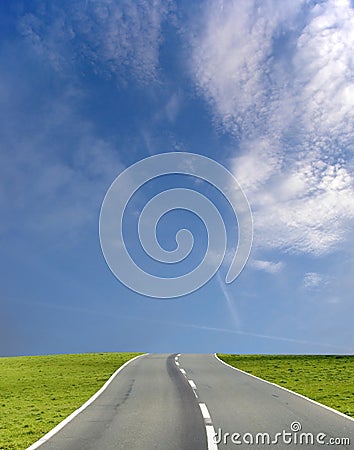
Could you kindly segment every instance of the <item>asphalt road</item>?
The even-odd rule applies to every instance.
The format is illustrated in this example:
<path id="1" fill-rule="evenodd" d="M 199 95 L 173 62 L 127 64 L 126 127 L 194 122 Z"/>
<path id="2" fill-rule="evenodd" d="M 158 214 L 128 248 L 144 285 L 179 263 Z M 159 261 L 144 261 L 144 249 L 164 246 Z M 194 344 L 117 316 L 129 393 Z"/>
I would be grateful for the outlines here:
<path id="1" fill-rule="evenodd" d="M 354 448 L 354 421 L 342 416 L 282 389 L 235 370 L 223 364 L 212 355 L 152 355 L 143 356 L 127 365 L 96 400 L 51 438 L 40 446 L 41 450 L 53 449 L 60 450 L 106 450 L 110 449 L 139 450 L 189 450 L 251 448 L 300 448 L 323 448 L 330 445 L 330 438 L 349 438 L 351 444 L 332 445 L 339 449 Z M 221 442 L 216 445 L 211 437 L 215 432 Z M 268 433 L 270 442 L 277 440 L 276 444 L 266 444 L 268 436 L 256 433 Z M 314 445 L 307 445 L 313 439 Z M 295 431 L 300 425 L 301 431 Z M 295 439 L 302 443 L 294 443 Z"/>

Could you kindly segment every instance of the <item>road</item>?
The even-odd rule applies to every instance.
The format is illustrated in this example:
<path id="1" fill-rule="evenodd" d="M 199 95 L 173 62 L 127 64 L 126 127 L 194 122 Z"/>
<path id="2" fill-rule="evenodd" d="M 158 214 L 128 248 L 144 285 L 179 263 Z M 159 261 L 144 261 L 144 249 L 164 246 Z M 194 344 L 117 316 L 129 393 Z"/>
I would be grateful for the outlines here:
<path id="1" fill-rule="evenodd" d="M 100 396 L 50 439 L 40 446 L 40 450 L 106 450 L 110 449 L 139 450 L 205 450 L 247 448 L 324 448 L 317 438 L 328 446 L 331 438 L 349 438 L 352 445 L 335 445 L 341 449 L 354 447 L 354 421 L 333 412 L 283 389 L 255 378 L 221 363 L 214 355 L 176 355 L 150 354 L 132 361 L 119 373 Z M 268 439 L 266 435 L 256 437 L 257 433 L 268 433 L 271 441 L 277 439 L 277 444 L 267 445 L 262 439 Z M 306 445 L 306 440 L 311 443 L 311 435 L 301 433 L 312 433 L 315 445 Z M 211 437 L 216 433 L 219 441 L 217 446 Z M 303 440 L 302 445 L 293 443 L 295 439 Z M 301 431 L 295 432 L 300 423 Z"/>

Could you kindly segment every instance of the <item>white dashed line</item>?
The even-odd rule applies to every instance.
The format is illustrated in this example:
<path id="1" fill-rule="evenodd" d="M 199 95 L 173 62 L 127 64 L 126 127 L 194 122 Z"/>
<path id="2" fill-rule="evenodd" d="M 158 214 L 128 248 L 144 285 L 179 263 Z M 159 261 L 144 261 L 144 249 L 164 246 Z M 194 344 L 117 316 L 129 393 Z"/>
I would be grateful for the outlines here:
<path id="1" fill-rule="evenodd" d="M 199 403 L 200 409 L 201 409 L 202 415 L 206 424 L 208 424 L 208 425 L 212 423 L 211 420 L 211 418 L 209 412 L 205 403 Z"/>
<path id="2" fill-rule="evenodd" d="M 188 382 L 192 388 L 194 394 L 197 399 L 198 399 L 198 396 L 196 391 L 197 387 L 194 381 L 192 380 L 188 380 Z"/>
<path id="3" fill-rule="evenodd" d="M 208 450 L 218 450 L 218 447 L 215 441 L 215 437 L 216 435 L 215 431 L 210 414 L 207 407 L 205 403 L 200 403 L 198 402 L 202 415 L 206 431 L 207 439 L 207 446 Z M 192 388 L 194 394 L 197 400 L 198 398 L 197 387 L 194 381 L 190 379 L 186 379 Z M 177 358 L 182 354 L 178 354 L 175 358 L 175 362 L 177 366 L 181 366 Z M 187 378 L 186 372 L 183 368 L 179 367 L 179 369 L 183 375 Z"/>
<path id="4" fill-rule="evenodd" d="M 207 446 L 208 450 L 218 450 L 218 447 L 215 441 L 215 437 L 216 435 L 215 431 L 210 414 L 207 407 L 205 403 L 200 403 L 198 402 L 203 418 L 206 431 L 207 439 Z M 197 387 L 194 381 L 190 379 L 186 379 L 192 388 L 194 394 L 197 400 L 198 398 Z M 181 373 L 187 378 L 186 371 L 182 368 L 180 368 Z M 179 364 L 177 361 L 176 363 L 178 366 Z"/>
<path id="5" fill-rule="evenodd" d="M 188 380 L 189 383 L 192 388 L 193 389 L 197 389 L 196 385 L 193 380 Z"/>

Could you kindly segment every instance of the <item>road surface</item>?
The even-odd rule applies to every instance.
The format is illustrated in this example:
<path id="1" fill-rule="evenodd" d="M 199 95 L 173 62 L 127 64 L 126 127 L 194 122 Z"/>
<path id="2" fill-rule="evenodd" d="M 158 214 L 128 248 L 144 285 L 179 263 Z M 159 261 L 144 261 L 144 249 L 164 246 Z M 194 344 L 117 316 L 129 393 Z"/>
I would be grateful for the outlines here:
<path id="1" fill-rule="evenodd" d="M 205 450 L 248 448 L 313 448 L 323 448 L 331 444 L 330 439 L 337 439 L 336 449 L 354 448 L 354 421 L 280 388 L 233 369 L 222 363 L 213 355 L 176 355 L 150 354 L 137 359 L 128 364 L 114 379 L 104 392 L 89 406 L 40 447 L 41 450 L 106 450 L 110 449 L 139 450 Z M 217 445 L 212 439 L 216 432 Z M 349 439 L 350 443 L 341 439 Z"/>

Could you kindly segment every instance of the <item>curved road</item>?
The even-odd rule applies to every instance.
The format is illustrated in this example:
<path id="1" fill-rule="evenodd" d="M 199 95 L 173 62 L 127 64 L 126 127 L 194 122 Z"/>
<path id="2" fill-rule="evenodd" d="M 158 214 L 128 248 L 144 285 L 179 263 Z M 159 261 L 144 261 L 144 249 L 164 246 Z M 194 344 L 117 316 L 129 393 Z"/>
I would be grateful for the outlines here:
<path id="1" fill-rule="evenodd" d="M 100 396 L 50 439 L 40 446 L 40 450 L 106 450 L 110 449 L 139 450 L 205 450 L 247 448 L 322 448 L 331 444 L 331 439 L 337 439 L 336 448 L 354 448 L 354 421 L 280 388 L 222 364 L 214 355 L 158 355 L 150 354 L 132 361 L 119 373 Z M 349 439 L 351 443 L 338 440 L 344 438 Z M 212 438 L 216 432 L 218 444 Z M 300 425 L 301 431 L 295 431 Z"/>

